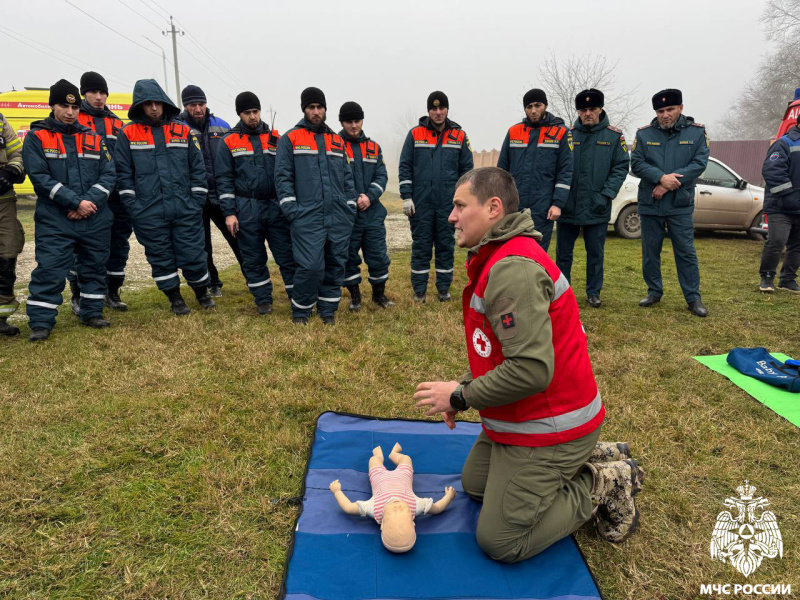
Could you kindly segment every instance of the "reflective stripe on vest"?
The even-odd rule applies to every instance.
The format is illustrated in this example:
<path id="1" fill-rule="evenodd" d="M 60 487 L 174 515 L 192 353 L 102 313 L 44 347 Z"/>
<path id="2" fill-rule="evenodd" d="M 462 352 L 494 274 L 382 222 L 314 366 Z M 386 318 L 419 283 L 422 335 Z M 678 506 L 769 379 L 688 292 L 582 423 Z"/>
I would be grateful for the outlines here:
<path id="1" fill-rule="evenodd" d="M 34 135 L 39 138 L 45 157 L 49 159 L 66 159 L 67 155 L 63 139 L 64 133 L 41 129 L 34 132 Z M 93 132 L 79 132 L 81 133 L 67 134 L 75 138 L 75 143 L 79 158 L 91 159 L 96 160 L 100 159 L 103 145 L 101 137 Z"/>
<path id="2" fill-rule="evenodd" d="M 140 123 L 131 123 L 125 126 L 123 130 L 129 142 L 130 150 L 146 150 L 155 148 L 155 144 L 151 126 Z M 188 148 L 189 138 L 191 132 L 189 126 L 182 123 L 175 122 L 171 122 L 161 126 L 165 143 L 167 147 L 171 147 Z"/>
<path id="3" fill-rule="evenodd" d="M 411 130 L 415 148 L 436 148 L 439 143 L 440 137 L 437 132 L 430 129 L 424 126 L 417 126 Z M 465 139 L 466 135 L 463 130 L 457 129 L 449 129 L 441 132 L 441 144 L 443 148 L 450 148 L 461 149 Z"/>

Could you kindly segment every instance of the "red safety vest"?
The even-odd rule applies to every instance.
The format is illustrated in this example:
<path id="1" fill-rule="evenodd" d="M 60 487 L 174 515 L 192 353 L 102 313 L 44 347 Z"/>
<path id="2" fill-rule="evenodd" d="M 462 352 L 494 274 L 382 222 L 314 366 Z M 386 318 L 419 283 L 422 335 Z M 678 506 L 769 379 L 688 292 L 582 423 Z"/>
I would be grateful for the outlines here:
<path id="1" fill-rule="evenodd" d="M 64 134 L 59 132 L 44 129 L 40 129 L 33 132 L 40 140 L 45 157 L 49 159 L 66 159 L 67 155 L 63 139 Z M 78 158 L 87 159 L 100 159 L 103 147 L 103 141 L 100 136 L 92 132 L 80 132 L 72 134 L 75 138 L 75 143 L 78 154 Z"/>
<path id="2" fill-rule="evenodd" d="M 103 117 L 104 124 L 105 126 L 106 138 L 115 140 L 117 139 L 117 135 L 123 126 L 123 122 L 119 119 L 114 117 Z M 78 115 L 78 120 L 80 124 L 87 127 L 96 132 L 95 119 L 91 114 L 81 111 Z"/>
<path id="3" fill-rule="evenodd" d="M 539 128 L 539 134 L 536 142 L 538 147 L 543 147 L 558 148 L 567 130 L 564 126 L 554 125 L 556 126 L 544 127 Z M 524 123 L 518 123 L 510 128 L 509 133 L 509 148 L 514 149 L 527 148 L 529 144 L 533 142 L 530 138 L 533 130 Z"/>
<path id="4" fill-rule="evenodd" d="M 562 444 L 589 434 L 601 424 L 604 418 L 604 409 L 592 371 L 587 349 L 587 337 L 580 320 L 576 298 L 565 277 L 533 238 L 518 236 L 503 243 L 487 243 L 467 264 L 469 283 L 463 292 L 463 311 L 470 369 L 474 379 L 483 376 L 505 360 L 500 342 L 486 319 L 484 296 L 491 269 L 497 262 L 509 256 L 520 256 L 533 260 L 545 270 L 553 282 L 555 292 L 549 307 L 554 357 L 553 377 L 546 390 L 509 404 L 480 411 L 484 431 L 492 441 L 503 444 L 534 447 Z M 512 326 L 514 319 L 525 317 L 511 313 L 501 316 Z"/>
<path id="5" fill-rule="evenodd" d="M 254 149 L 249 135 L 236 132 L 230 132 L 223 140 L 226 145 L 229 149 L 233 158 L 243 156 L 254 155 Z M 269 133 L 265 133 L 259 134 L 262 148 L 262 154 L 276 155 L 277 146 L 280 136 L 277 130 L 273 130 Z"/>
<path id="6" fill-rule="evenodd" d="M 378 144 L 370 140 L 366 140 L 359 143 L 361 154 L 362 162 L 378 164 L 379 154 L 380 149 Z M 353 148 L 353 143 L 346 141 L 345 144 L 345 149 L 348 157 L 351 162 L 354 160 Z"/>
<path id="7" fill-rule="evenodd" d="M 319 154 L 320 150 L 317 145 L 315 133 L 307 129 L 301 127 L 291 131 L 287 134 L 292 144 L 294 156 L 305 154 Z M 344 158 L 346 157 L 345 147 L 345 143 L 342 137 L 334 133 L 324 133 L 323 135 L 325 142 L 325 151 L 326 155 L 334 156 Z"/>

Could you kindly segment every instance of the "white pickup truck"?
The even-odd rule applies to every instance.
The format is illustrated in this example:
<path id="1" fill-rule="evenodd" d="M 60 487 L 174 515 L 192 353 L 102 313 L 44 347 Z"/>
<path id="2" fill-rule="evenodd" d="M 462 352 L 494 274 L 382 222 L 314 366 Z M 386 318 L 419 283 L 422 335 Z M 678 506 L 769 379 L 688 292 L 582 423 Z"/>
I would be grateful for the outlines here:
<path id="1" fill-rule="evenodd" d="M 767 232 L 767 225 L 762 210 L 764 195 L 764 188 L 750 184 L 719 160 L 710 157 L 706 170 L 696 182 L 694 218 L 694 229 L 711 230 L 730 230 L 747 232 L 752 239 L 764 240 Z M 640 220 L 637 208 L 637 195 L 639 179 L 629 173 L 617 197 L 613 200 L 610 224 L 622 238 L 637 238 L 641 236 Z"/>

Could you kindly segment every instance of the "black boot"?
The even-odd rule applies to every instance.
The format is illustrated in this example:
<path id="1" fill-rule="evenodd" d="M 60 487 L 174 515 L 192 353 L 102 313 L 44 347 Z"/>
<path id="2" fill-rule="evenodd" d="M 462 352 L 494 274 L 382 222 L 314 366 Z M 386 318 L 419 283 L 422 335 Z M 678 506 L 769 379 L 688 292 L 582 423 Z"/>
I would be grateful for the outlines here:
<path id="1" fill-rule="evenodd" d="M 44 328 L 32 328 L 29 337 L 29 342 L 36 342 L 48 340 L 51 330 Z"/>
<path id="2" fill-rule="evenodd" d="M 362 299 L 359 285 L 351 285 L 346 287 L 350 294 L 351 300 L 349 307 L 349 310 L 355 312 L 361 309 L 361 305 Z"/>
<path id="3" fill-rule="evenodd" d="M 71 303 L 71 307 L 72 313 L 76 316 L 80 316 L 80 288 L 77 281 L 70 281 L 70 289 L 72 294 Z"/>
<path id="4" fill-rule="evenodd" d="M 206 310 L 212 309 L 216 307 L 216 303 L 209 292 L 208 286 L 202 286 L 204 287 L 193 288 L 197 300 L 202 308 Z"/>
<path id="5" fill-rule="evenodd" d="M 170 302 L 172 312 L 176 315 L 181 316 L 190 314 L 190 309 L 185 303 L 180 292 L 180 286 L 174 287 L 163 291 Z"/>
<path id="6" fill-rule="evenodd" d="M 111 322 L 101 317 L 92 317 L 85 321 L 82 321 L 83 325 L 93 328 L 98 329 L 106 328 L 111 326 Z"/>
<path id="7" fill-rule="evenodd" d="M 20 329 L 16 327 L 7 324 L 7 317 L 0 317 L 0 335 L 9 336 L 15 336 L 20 334 Z"/>
<path id="8" fill-rule="evenodd" d="M 128 311 L 128 305 L 120 299 L 119 292 L 124 282 L 124 278 L 113 276 L 109 277 L 107 282 L 108 292 L 104 299 L 105 306 L 114 310 L 121 311 Z"/>
<path id="9" fill-rule="evenodd" d="M 372 285 L 372 302 L 383 308 L 387 308 L 395 306 L 395 303 L 388 298 L 385 294 L 385 282 L 377 283 Z"/>

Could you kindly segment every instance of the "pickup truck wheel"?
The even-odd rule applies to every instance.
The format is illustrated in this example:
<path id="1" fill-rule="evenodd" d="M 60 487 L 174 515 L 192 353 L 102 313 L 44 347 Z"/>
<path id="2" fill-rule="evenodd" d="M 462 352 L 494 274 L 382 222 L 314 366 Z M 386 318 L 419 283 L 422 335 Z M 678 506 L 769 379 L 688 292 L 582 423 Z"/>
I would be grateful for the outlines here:
<path id="1" fill-rule="evenodd" d="M 754 219 L 750 226 L 750 228 L 748 231 L 748 237 L 753 240 L 760 241 L 765 241 L 767 236 L 759 232 L 753 230 L 763 228 L 764 213 L 760 212 Z"/>
<path id="2" fill-rule="evenodd" d="M 621 210 L 615 224 L 615 230 L 619 236 L 628 239 L 637 239 L 641 237 L 641 224 L 638 212 L 637 204 L 630 204 Z"/>

